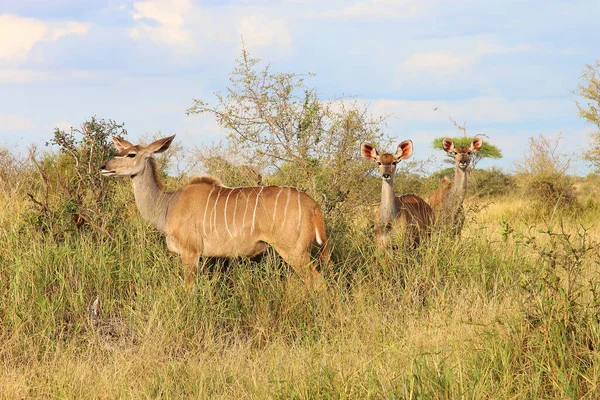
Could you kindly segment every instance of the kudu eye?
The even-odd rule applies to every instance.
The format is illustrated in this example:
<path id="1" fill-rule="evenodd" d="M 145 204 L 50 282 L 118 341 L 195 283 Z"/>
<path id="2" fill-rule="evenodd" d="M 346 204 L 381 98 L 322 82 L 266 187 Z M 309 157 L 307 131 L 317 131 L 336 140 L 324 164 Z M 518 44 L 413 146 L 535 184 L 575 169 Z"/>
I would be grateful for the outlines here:
<path id="1" fill-rule="evenodd" d="M 470 155 L 471 155 L 471 151 L 468 151 L 467 154 Z"/>
<path id="2" fill-rule="evenodd" d="M 127 156 L 128 157 L 132 158 L 136 157 L 136 153 L 128 153 Z"/>
<path id="3" fill-rule="evenodd" d="M 378 165 L 382 165 L 381 162 L 377 162 Z"/>

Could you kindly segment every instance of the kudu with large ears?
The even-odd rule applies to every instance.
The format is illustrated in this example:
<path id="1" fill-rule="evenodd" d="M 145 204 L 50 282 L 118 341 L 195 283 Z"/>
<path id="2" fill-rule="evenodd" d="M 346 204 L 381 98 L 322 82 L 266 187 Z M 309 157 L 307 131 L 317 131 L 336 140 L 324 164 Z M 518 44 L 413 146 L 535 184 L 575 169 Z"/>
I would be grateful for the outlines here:
<path id="1" fill-rule="evenodd" d="M 429 195 L 429 202 L 435 213 L 438 225 L 450 227 L 453 234 L 459 235 L 464 224 L 465 217 L 462 205 L 466 194 L 467 186 L 467 174 L 468 168 L 471 162 L 473 153 L 479 151 L 483 145 L 483 141 L 480 137 L 476 137 L 469 146 L 462 146 L 456 147 L 450 138 L 444 138 L 442 145 L 447 154 L 455 159 L 454 177 L 454 182 L 452 183 L 446 178 L 442 179 L 440 187 Z"/>
<path id="2" fill-rule="evenodd" d="M 320 207 L 311 197 L 295 188 L 278 186 L 229 188 L 222 185 L 217 179 L 208 177 L 195 178 L 181 190 L 170 192 L 164 191 L 157 176 L 155 164 L 152 155 L 166 150 L 173 141 L 174 136 L 157 140 L 146 146 L 134 145 L 124 139 L 112 138 L 120 153 L 100 168 L 104 176 L 131 177 L 133 185 L 136 204 L 142 216 L 152 225 L 166 235 L 167 246 L 170 250 L 181 255 L 184 264 L 189 269 L 185 281 L 192 283 L 200 256 L 231 257 L 252 257 L 263 252 L 271 245 L 313 289 L 324 289 L 325 282 L 317 270 L 311 257 L 311 248 L 315 242 L 324 247 L 319 251 L 323 262 L 329 262 L 324 221 Z"/>
<path id="3" fill-rule="evenodd" d="M 395 195 L 393 181 L 397 165 L 400 161 L 408 158 L 412 155 L 413 149 L 412 141 L 406 140 L 399 144 L 395 154 L 387 153 L 380 154 L 373 145 L 364 141 L 361 146 L 362 157 L 376 162 L 379 168 L 379 174 L 382 180 L 381 204 L 376 208 L 375 225 L 375 237 L 379 247 L 388 247 L 393 232 L 397 232 L 403 236 L 403 245 L 409 247 L 416 247 L 428 233 L 433 220 L 433 212 L 430 206 L 421 198 L 413 194 Z"/>

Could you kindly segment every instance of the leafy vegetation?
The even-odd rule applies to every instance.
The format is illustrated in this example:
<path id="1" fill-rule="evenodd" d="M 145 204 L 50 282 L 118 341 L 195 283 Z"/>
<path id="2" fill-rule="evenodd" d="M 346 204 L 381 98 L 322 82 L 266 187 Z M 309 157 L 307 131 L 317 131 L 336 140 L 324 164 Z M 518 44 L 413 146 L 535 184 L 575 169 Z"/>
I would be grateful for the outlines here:
<path id="1" fill-rule="evenodd" d="M 367 111 L 354 102 L 341 99 L 322 101 L 316 89 L 308 87 L 305 80 L 312 75 L 271 72 L 269 65 L 263 65 L 243 50 L 242 57 L 238 60 L 231 77 L 231 84 L 225 93 L 216 93 L 216 105 L 211 105 L 205 100 L 195 99 L 187 114 L 211 114 L 228 133 L 228 141 L 205 151 L 201 156 L 206 165 L 216 158 L 243 160 L 245 166 L 268 178 L 264 183 L 300 187 L 319 200 L 324 210 L 333 218 L 350 211 L 343 206 L 356 203 L 356 196 L 362 195 L 351 189 L 367 179 L 365 164 L 360 156 L 359 145 L 362 141 L 387 144 L 387 140 L 380 129 L 384 119 L 370 116 Z M 239 165 L 231 164 L 231 171 L 222 175 L 239 175 Z M 215 168 L 213 163 L 207 169 Z"/>
<path id="2" fill-rule="evenodd" d="M 584 158 L 598 171 L 600 171 L 600 59 L 593 65 L 587 65 L 582 74 L 582 83 L 579 84 L 577 94 L 582 98 L 584 103 L 577 101 L 580 116 L 596 126 L 598 130 L 592 132 L 590 136 L 590 147 L 584 153 Z"/>
<path id="3" fill-rule="evenodd" d="M 485 159 L 497 159 L 502 158 L 502 153 L 500 149 L 486 140 L 484 140 L 483 145 L 479 151 L 472 153 L 471 164 L 474 169 L 480 160 Z M 465 137 L 452 137 L 450 138 L 456 147 L 469 146 L 473 140 L 473 138 Z M 432 143 L 432 147 L 443 151 L 443 141 L 445 137 L 441 137 L 439 138 L 435 138 Z M 454 158 L 450 157 L 446 160 L 449 164 L 454 164 Z"/>

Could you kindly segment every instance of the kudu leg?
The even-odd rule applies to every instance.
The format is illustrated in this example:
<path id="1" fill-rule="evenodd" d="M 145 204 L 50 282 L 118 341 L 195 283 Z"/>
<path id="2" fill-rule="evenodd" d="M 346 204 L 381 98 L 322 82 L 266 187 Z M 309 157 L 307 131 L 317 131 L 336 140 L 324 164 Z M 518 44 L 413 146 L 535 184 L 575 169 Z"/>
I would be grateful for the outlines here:
<path id="1" fill-rule="evenodd" d="M 291 250 L 275 247 L 276 250 L 285 261 L 290 264 L 299 276 L 304 280 L 306 285 L 311 289 L 317 291 L 322 291 L 326 289 L 326 284 L 324 279 L 320 273 L 317 270 L 309 252 L 306 250 Z"/>
<path id="2" fill-rule="evenodd" d="M 194 252 L 187 252 L 182 255 L 182 262 L 186 269 L 185 274 L 185 285 L 193 285 L 195 281 L 196 270 L 197 270 L 199 259 L 199 254 Z"/>

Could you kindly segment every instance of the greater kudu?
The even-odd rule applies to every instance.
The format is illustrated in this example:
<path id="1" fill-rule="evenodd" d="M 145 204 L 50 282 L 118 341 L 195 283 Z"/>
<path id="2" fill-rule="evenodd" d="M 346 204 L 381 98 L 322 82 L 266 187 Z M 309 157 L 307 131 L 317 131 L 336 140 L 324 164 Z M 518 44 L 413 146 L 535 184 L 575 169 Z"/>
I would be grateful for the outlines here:
<path id="1" fill-rule="evenodd" d="M 291 265 L 310 287 L 320 289 L 324 288 L 324 281 L 311 259 L 311 249 L 314 241 L 323 247 L 320 252 L 321 259 L 328 263 L 324 219 L 319 205 L 308 195 L 293 187 L 271 186 L 243 187 L 232 188 L 223 186 L 217 179 L 208 177 L 195 178 L 181 190 L 170 192 L 163 190 L 152 155 L 166 150 L 173 141 L 174 135 L 156 141 L 146 146 L 132 144 L 124 139 L 112 138 L 119 154 L 101 167 L 103 176 L 131 177 L 136 204 L 143 218 L 165 235 L 169 250 L 181 255 L 183 263 L 189 269 L 185 281 L 192 284 L 200 256 L 231 257 L 245 256 L 252 257 L 265 251 L 270 244 L 287 263 Z"/>
<path id="2" fill-rule="evenodd" d="M 413 148 L 412 141 L 407 140 L 400 143 L 395 154 L 387 153 L 379 154 L 373 145 L 366 142 L 362 143 L 361 147 L 362 157 L 377 162 L 382 182 L 381 202 L 376 211 L 375 224 L 375 233 L 378 247 L 387 247 L 390 242 L 390 237 L 393 232 L 397 232 L 403 235 L 403 245 L 409 247 L 416 247 L 427 234 L 434 220 L 434 213 L 430 206 L 421 198 L 412 194 L 407 194 L 396 196 L 394 190 L 394 177 L 397 163 L 412 156 Z"/>
<path id="3" fill-rule="evenodd" d="M 443 141 L 443 149 L 451 156 L 455 159 L 454 176 L 454 182 L 452 183 L 446 178 L 442 179 L 440 187 L 429 195 L 429 203 L 435 212 L 436 218 L 436 223 L 444 227 L 449 227 L 452 234 L 459 236 L 463 226 L 465 218 L 463 208 L 463 202 L 466 194 L 467 186 L 467 175 L 473 152 L 478 151 L 483 146 L 483 142 L 480 137 L 476 137 L 469 146 L 465 146 L 455 147 L 454 143 L 446 137 Z"/>

